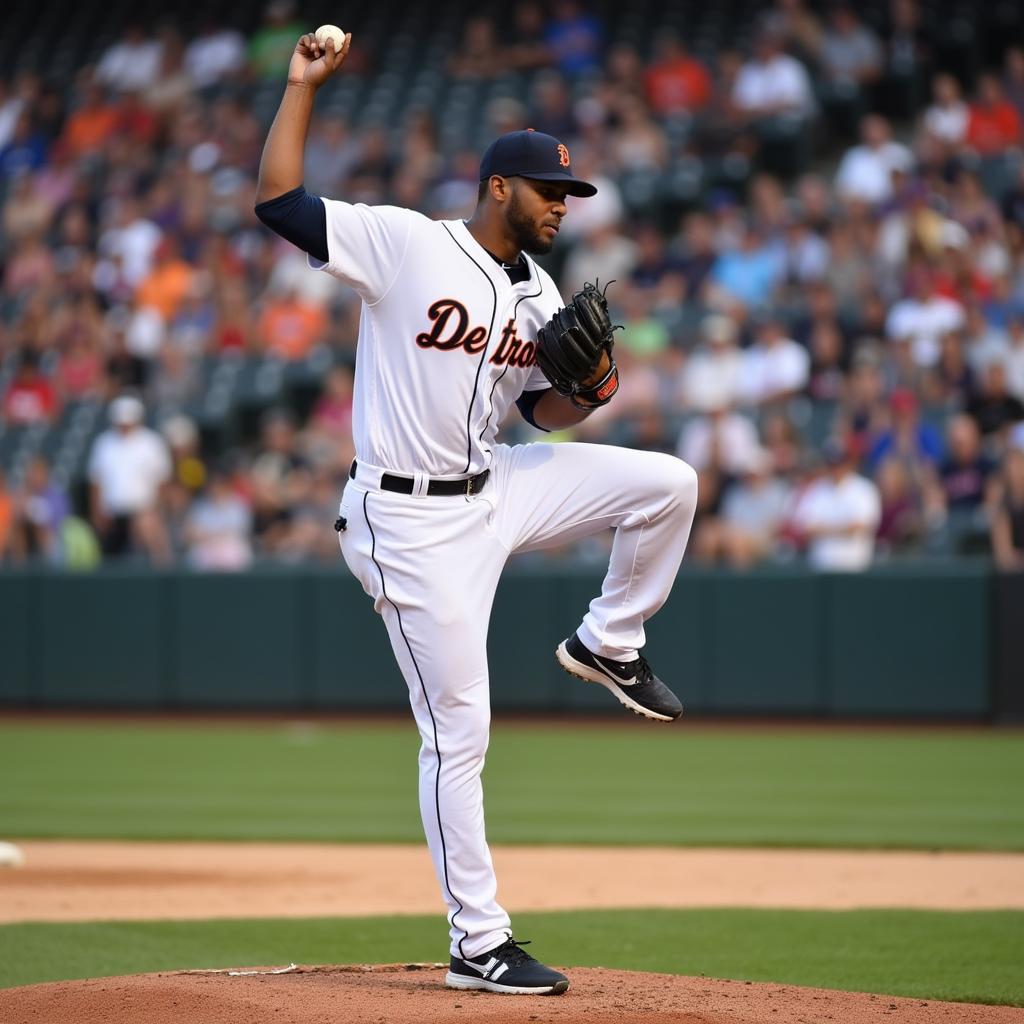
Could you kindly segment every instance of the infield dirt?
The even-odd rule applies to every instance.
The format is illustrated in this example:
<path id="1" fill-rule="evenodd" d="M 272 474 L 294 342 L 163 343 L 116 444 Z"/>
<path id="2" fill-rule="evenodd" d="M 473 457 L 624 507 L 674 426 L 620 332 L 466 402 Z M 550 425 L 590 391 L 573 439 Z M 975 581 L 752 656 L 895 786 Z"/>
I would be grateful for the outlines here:
<path id="1" fill-rule="evenodd" d="M 560 997 L 526 997 L 450 991 L 443 987 L 443 969 L 386 965 L 300 968 L 290 974 L 235 977 L 222 973 L 167 973 L 31 986 L 0 992 L 0 1016 L 6 1024 L 167 1024 L 182 1021 L 215 1021 L 219 1024 L 250 1024 L 255 1021 L 272 1021 L 276 1024 L 437 1024 L 463 1020 L 494 1024 L 524 1021 L 560 1024 L 615 1024 L 636 1019 L 648 1024 L 756 1024 L 790 1022 L 853 1024 L 1019 1024 L 1024 1018 L 1022 1009 L 941 1002 L 766 984 L 584 968 L 568 969 L 573 987 Z"/>

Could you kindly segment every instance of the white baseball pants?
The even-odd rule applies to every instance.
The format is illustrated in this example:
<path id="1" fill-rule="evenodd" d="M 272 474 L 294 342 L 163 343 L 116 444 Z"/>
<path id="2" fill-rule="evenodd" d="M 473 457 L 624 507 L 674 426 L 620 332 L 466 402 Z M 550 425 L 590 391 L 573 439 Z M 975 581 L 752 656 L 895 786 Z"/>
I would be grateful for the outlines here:
<path id="1" fill-rule="evenodd" d="M 615 529 L 608 572 L 577 633 L 594 654 L 629 661 L 645 641 L 643 622 L 664 604 L 677 573 L 693 521 L 698 481 L 694 469 L 671 455 L 595 445 L 567 443 L 496 447 L 487 486 L 475 497 L 407 495 L 380 490 L 379 481 L 386 469 L 358 464 L 357 477 L 347 483 L 340 508 L 348 528 L 339 534 L 343 556 L 386 623 L 394 653 L 409 689 L 411 704 L 422 739 L 419 761 L 419 797 L 424 830 L 448 911 L 452 955 L 471 958 L 500 944 L 510 933 L 510 918 L 497 901 L 497 884 L 485 834 L 481 775 L 488 743 L 490 712 L 486 639 L 493 598 L 507 556 L 569 542 L 605 529 Z"/>

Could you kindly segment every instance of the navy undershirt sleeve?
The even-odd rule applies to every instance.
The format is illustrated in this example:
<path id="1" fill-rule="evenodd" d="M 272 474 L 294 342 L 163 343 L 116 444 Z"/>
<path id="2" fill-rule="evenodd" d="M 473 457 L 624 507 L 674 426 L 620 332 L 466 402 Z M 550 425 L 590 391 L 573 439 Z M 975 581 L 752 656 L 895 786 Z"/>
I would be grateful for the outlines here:
<path id="1" fill-rule="evenodd" d="M 524 391 L 516 400 L 516 404 L 523 419 L 539 430 L 550 432 L 545 428 L 539 425 L 534 418 L 535 407 L 543 396 L 549 393 L 550 387 L 534 390 Z"/>
<path id="2" fill-rule="evenodd" d="M 311 195 L 301 185 L 292 190 L 255 206 L 255 213 L 262 223 L 279 235 L 324 264 L 329 260 L 326 225 L 326 212 L 324 204 L 319 197 Z"/>

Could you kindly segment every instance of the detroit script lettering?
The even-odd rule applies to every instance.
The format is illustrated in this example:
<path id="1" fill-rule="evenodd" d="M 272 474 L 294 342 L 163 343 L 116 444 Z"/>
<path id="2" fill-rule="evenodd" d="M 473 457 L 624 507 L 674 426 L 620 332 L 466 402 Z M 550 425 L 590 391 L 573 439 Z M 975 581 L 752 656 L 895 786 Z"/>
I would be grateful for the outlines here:
<path id="1" fill-rule="evenodd" d="M 463 350 L 468 354 L 478 354 L 487 347 L 487 330 L 482 326 L 469 327 L 469 314 L 464 304 L 455 299 L 445 298 L 433 302 L 427 312 L 432 327 L 417 335 L 415 341 L 418 346 L 425 349 L 433 348 L 445 351 Z M 535 343 L 524 342 L 518 337 L 515 319 L 510 317 L 502 329 L 499 344 L 489 361 L 495 365 L 509 365 L 525 368 L 535 364 Z"/>

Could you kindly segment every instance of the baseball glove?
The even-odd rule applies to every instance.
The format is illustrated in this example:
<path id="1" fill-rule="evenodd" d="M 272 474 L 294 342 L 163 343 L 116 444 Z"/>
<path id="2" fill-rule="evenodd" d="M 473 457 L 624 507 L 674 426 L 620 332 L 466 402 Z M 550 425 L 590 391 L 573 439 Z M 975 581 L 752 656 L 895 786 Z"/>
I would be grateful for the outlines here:
<path id="1" fill-rule="evenodd" d="M 536 361 L 554 388 L 580 409 L 591 409 L 608 403 L 619 388 L 618 371 L 612 354 L 614 326 L 610 322 L 605 294 L 608 284 L 603 291 L 589 282 L 539 330 L 537 338 Z M 598 373 L 605 352 L 608 356 L 609 365 L 606 372 Z"/>

